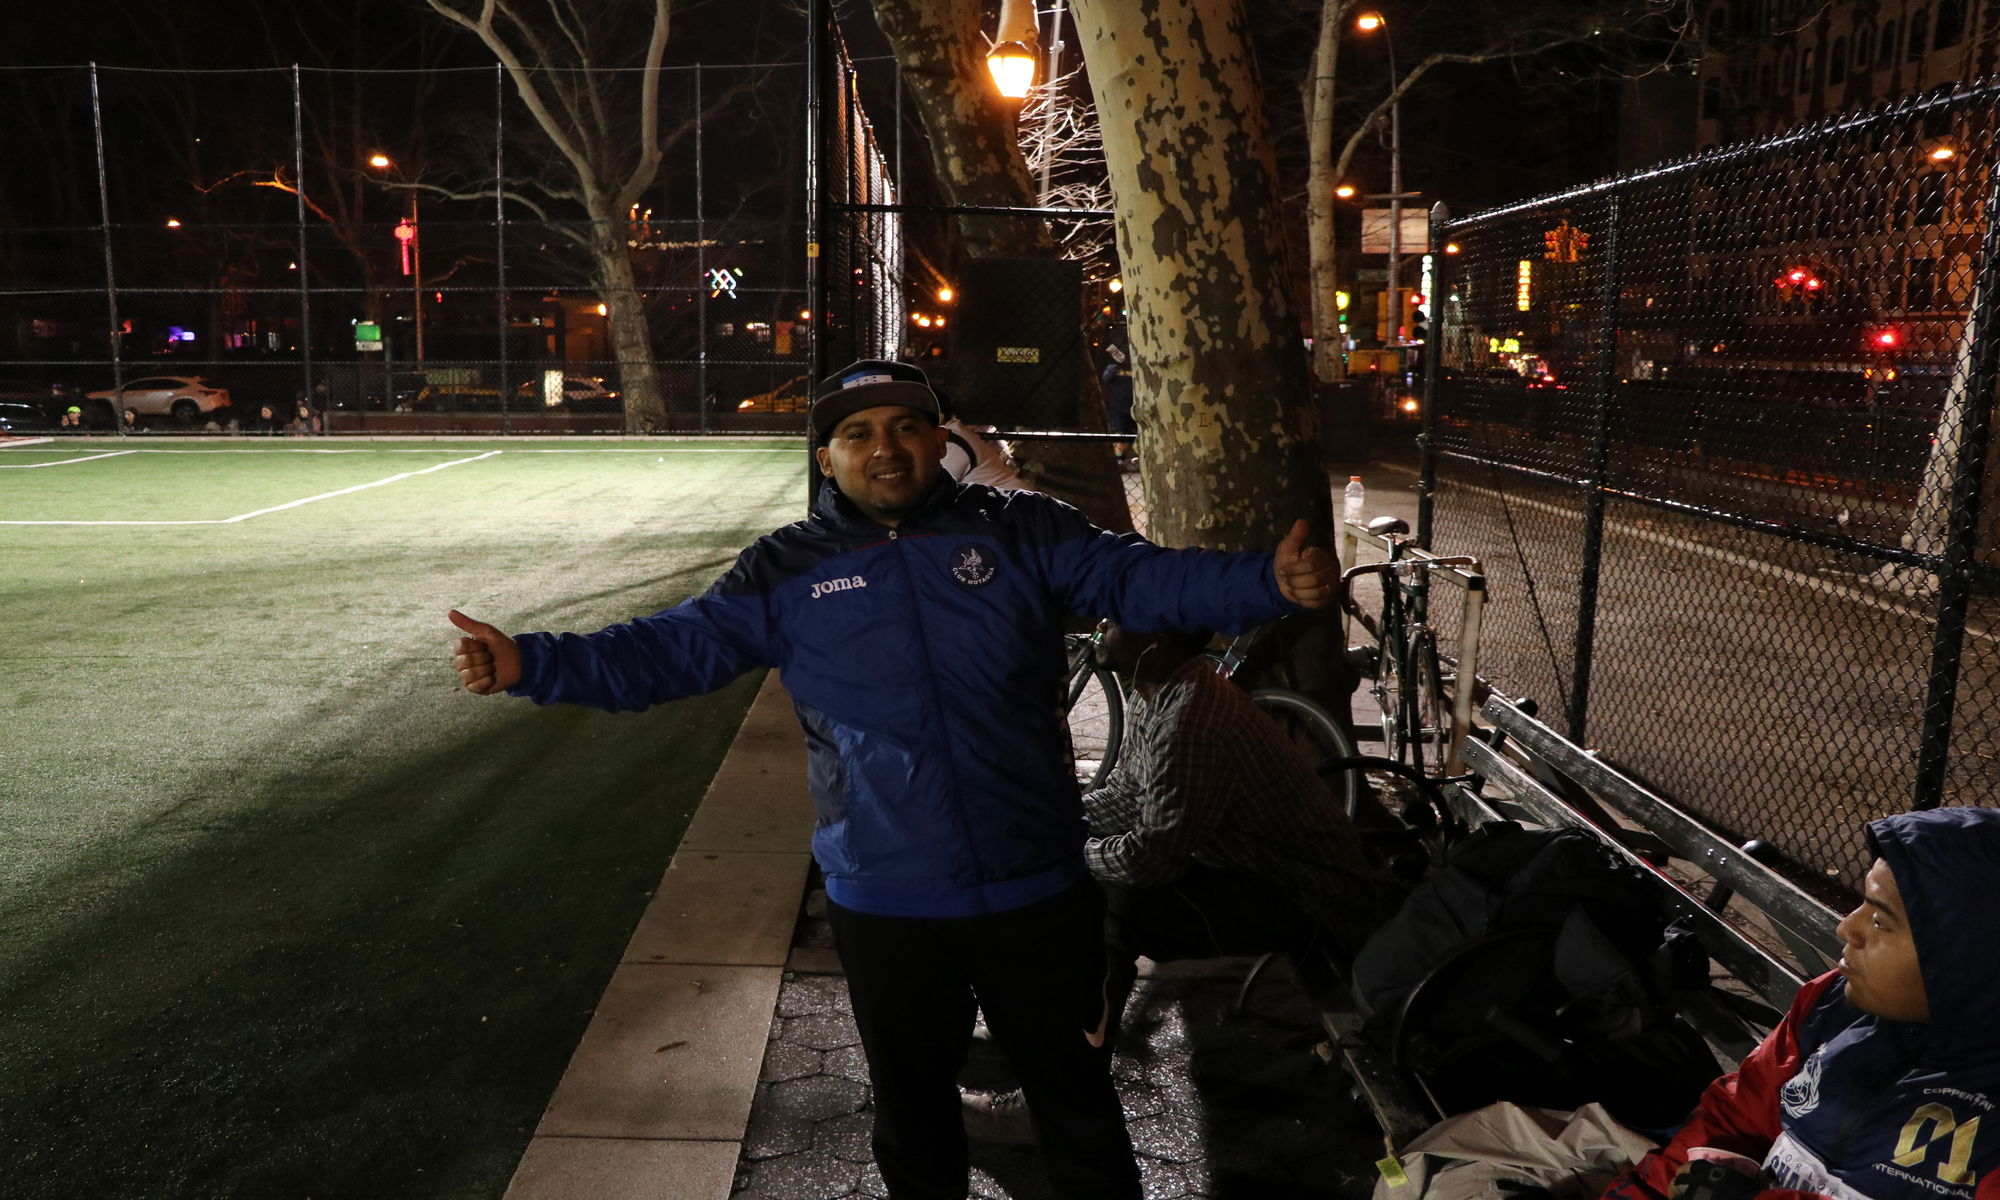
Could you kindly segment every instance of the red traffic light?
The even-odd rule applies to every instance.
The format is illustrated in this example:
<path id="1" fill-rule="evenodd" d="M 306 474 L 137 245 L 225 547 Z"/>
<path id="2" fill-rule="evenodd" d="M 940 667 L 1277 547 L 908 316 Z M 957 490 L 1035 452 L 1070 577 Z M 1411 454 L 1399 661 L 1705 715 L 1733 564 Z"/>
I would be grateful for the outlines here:
<path id="1" fill-rule="evenodd" d="M 1903 340 L 1903 336 L 1900 330 L 1892 328 L 1877 329 L 1869 335 L 1869 345 L 1876 350 L 1891 350 L 1901 347 Z"/>

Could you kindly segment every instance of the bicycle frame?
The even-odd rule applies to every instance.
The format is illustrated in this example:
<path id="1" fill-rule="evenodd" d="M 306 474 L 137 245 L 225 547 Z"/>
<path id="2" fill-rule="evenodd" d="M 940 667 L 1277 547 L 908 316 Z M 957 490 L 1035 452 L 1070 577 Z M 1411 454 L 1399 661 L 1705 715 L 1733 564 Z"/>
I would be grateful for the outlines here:
<path id="1" fill-rule="evenodd" d="M 1388 554 L 1383 562 L 1352 566 L 1342 573 L 1339 599 L 1345 614 L 1379 637 L 1380 632 L 1352 600 L 1351 583 L 1362 575 L 1375 574 L 1382 576 L 1386 618 L 1391 608 L 1399 608 L 1397 645 L 1407 654 L 1408 640 L 1404 631 L 1427 621 L 1428 585 L 1432 575 L 1441 573 L 1467 590 L 1456 643 L 1455 675 L 1458 681 L 1452 691 L 1450 729 L 1445 759 L 1448 774 L 1464 773 L 1462 745 L 1472 725 L 1478 644 L 1485 597 L 1485 577 L 1479 560 L 1472 556 L 1438 556 L 1416 545 L 1412 539 L 1397 533 L 1373 534 L 1358 522 L 1346 522 L 1343 527 L 1344 559 L 1353 563 L 1359 539 L 1378 545 Z"/>

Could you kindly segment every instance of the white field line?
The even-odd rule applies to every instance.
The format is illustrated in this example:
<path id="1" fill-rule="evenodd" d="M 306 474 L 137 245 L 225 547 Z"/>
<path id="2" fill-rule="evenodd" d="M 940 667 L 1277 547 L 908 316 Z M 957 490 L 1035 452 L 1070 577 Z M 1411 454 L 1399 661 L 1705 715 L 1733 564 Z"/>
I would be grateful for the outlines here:
<path id="1" fill-rule="evenodd" d="M 34 463 L 13 464 L 15 463 L 0 464 L 0 469 L 30 469 L 74 464 L 130 454 L 139 452 L 134 450 L 121 450 L 89 455 L 83 457 Z"/>
<path id="2" fill-rule="evenodd" d="M 499 455 L 503 451 L 495 450 L 472 457 L 439 464 L 420 470 L 402 473 L 383 479 L 356 485 L 223 519 L 179 520 L 0 520 L 0 525 L 63 526 L 191 526 L 232 524 L 311 503 L 337 497 L 478 461 Z"/>
<path id="3" fill-rule="evenodd" d="M 1935 615 L 1884 598 L 1866 591 L 1735 552 L 1639 528 L 1628 523 L 1607 518 L 1606 525 L 1626 536 L 1683 552 L 1696 554 L 1769 575 L 1821 592 L 1835 595 L 1925 624 L 1932 623 Z M 1452 486 L 1502 499 L 1506 502 L 1580 522 L 1583 518 L 1580 512 L 1486 487 L 1455 482 Z M 1969 636 L 1992 642 L 2000 642 L 2000 635 L 1974 621 L 1968 621 L 1965 632 Z"/>

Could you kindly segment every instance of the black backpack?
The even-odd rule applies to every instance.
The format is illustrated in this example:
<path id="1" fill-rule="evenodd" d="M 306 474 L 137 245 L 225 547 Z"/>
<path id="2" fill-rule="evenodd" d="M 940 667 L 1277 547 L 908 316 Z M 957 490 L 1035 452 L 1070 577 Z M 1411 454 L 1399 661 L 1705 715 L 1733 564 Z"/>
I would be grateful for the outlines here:
<path id="1" fill-rule="evenodd" d="M 1352 967 L 1353 994 L 1372 1036 L 1390 1047 L 1396 1064 L 1424 1089 L 1445 1116 L 1501 1100 L 1567 1110 L 1596 1100 L 1627 1125 L 1655 1130 L 1680 1123 L 1721 1069 L 1704 1040 L 1678 1015 L 1672 999 L 1678 990 L 1708 986 L 1707 957 L 1691 936 L 1671 925 L 1652 885 L 1584 830 L 1527 830 L 1512 822 L 1493 822 L 1470 833 L 1365 944 Z"/>

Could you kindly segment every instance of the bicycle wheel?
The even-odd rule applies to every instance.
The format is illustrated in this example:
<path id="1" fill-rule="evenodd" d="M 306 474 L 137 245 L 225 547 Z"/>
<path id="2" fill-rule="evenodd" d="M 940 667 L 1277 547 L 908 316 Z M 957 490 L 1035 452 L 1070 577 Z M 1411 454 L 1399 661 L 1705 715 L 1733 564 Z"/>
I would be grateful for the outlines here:
<path id="1" fill-rule="evenodd" d="M 1430 777 L 1442 776 L 1451 733 L 1447 722 L 1435 636 L 1430 629 L 1419 627 L 1411 635 L 1406 648 L 1397 647 L 1394 624 L 1385 623 L 1385 634 L 1379 649 L 1377 679 L 1372 691 L 1380 712 L 1386 757 L 1409 764 Z"/>
<path id="2" fill-rule="evenodd" d="M 1356 757 L 1351 739 L 1339 721 L 1316 702 L 1303 694 L 1281 689 L 1261 689 L 1251 694 L 1252 702 L 1281 728 L 1303 761 L 1326 779 L 1334 801 L 1349 819 L 1355 818 L 1361 792 L 1361 771 L 1354 767 L 1326 769 L 1325 763 Z"/>
<path id="3" fill-rule="evenodd" d="M 1431 778 L 1445 775 L 1451 733 L 1442 686 L 1435 632 L 1427 628 L 1418 629 L 1411 642 L 1408 678 L 1409 717 L 1404 729 L 1411 752 L 1410 762 Z"/>
<path id="4" fill-rule="evenodd" d="M 1065 693 L 1065 705 L 1072 758 L 1078 784 L 1086 791 L 1101 785 L 1116 764 L 1122 741 L 1123 695 L 1116 677 L 1111 671 L 1091 661 L 1086 652 L 1080 655 L 1073 653 Z"/>

